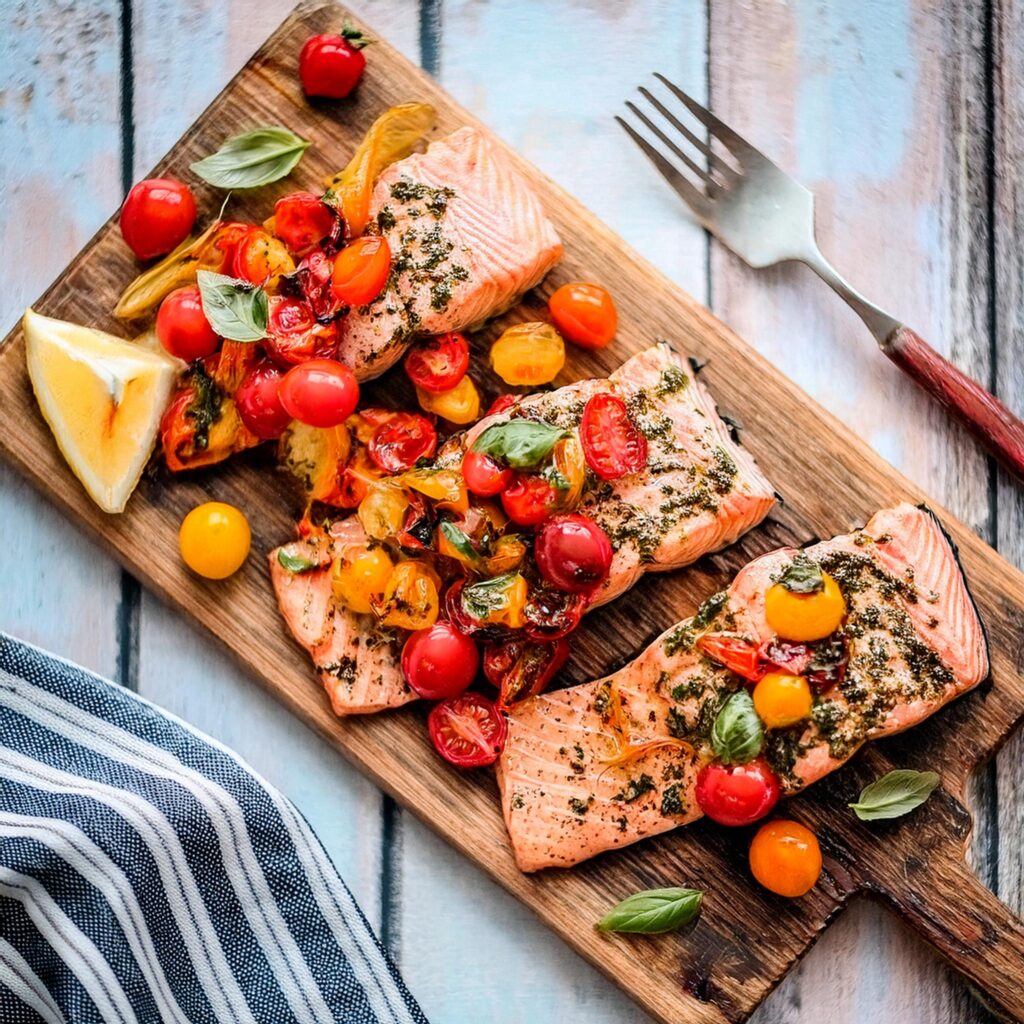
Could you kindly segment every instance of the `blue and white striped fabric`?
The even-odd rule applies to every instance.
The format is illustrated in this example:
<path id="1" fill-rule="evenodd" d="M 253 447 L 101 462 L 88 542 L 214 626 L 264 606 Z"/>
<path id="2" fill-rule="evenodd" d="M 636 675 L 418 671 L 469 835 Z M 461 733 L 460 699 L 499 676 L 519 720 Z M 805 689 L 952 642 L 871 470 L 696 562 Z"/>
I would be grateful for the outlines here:
<path id="1" fill-rule="evenodd" d="M 0 1023 L 210 1024 L 327 1024 L 427 1024 L 308 824 L 284 797 L 250 772 L 236 755 L 124 689 L 0 633 Z"/>

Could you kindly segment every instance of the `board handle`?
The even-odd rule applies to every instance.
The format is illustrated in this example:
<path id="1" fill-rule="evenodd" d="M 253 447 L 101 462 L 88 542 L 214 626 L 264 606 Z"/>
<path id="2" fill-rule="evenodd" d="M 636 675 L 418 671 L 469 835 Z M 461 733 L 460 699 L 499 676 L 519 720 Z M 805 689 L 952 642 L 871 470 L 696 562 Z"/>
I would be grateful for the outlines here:
<path id="1" fill-rule="evenodd" d="M 940 860 L 933 859 L 919 871 L 909 871 L 903 876 L 907 885 L 884 893 L 901 915 L 946 959 L 973 984 L 979 997 L 997 1016 L 1024 1024 L 1024 923 L 978 879 L 961 857 Z"/>

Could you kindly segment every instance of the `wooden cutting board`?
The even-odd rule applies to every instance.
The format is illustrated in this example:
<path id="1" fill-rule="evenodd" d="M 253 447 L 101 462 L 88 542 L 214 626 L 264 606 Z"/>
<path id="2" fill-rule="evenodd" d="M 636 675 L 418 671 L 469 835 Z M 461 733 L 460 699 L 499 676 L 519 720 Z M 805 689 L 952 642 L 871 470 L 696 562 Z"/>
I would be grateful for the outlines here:
<path id="1" fill-rule="evenodd" d="M 1024 578 L 968 530 L 937 509 L 957 543 L 991 640 L 993 679 L 909 734 L 879 744 L 787 806 L 787 812 L 817 829 L 825 854 L 825 876 L 814 892 L 797 902 L 777 898 L 755 886 L 746 869 L 747 836 L 703 822 L 572 869 L 523 877 L 512 863 L 491 774 L 453 772 L 432 752 L 419 708 L 343 722 L 333 717 L 304 655 L 286 636 L 272 598 L 262 555 L 291 535 L 296 496 L 267 451 L 252 453 L 223 467 L 173 480 L 163 471 L 146 477 L 123 516 L 105 516 L 94 507 L 63 462 L 35 405 L 25 372 L 23 337 L 15 329 L 0 350 L 0 452 L 159 595 L 210 630 L 271 692 L 387 790 L 530 907 L 568 942 L 661 1021 L 743 1021 L 853 895 L 865 892 L 890 904 L 1008 1015 L 1024 1021 L 1024 926 L 972 876 L 962 859 L 971 822 L 960 801 L 971 772 L 989 758 L 1024 715 L 1021 640 L 1024 624 Z M 785 499 L 770 519 L 733 548 L 680 573 L 643 580 L 630 595 L 590 615 L 576 637 L 570 681 L 594 678 L 627 660 L 663 629 L 693 612 L 701 598 L 724 585 L 744 562 L 781 544 L 800 544 L 861 525 L 880 506 L 925 497 L 712 316 L 634 253 L 569 196 L 520 159 L 566 244 L 566 259 L 535 294 L 475 338 L 474 372 L 486 389 L 498 390 L 481 355 L 507 322 L 536 317 L 551 290 L 569 279 L 596 279 L 612 288 L 621 313 L 620 335 L 607 351 L 587 354 L 573 349 L 559 382 L 610 372 L 626 357 L 662 337 L 706 364 L 703 374 L 723 410 L 741 423 L 745 442 Z M 289 180 L 232 197 L 228 215 L 261 222 L 277 196 L 300 187 L 315 188 L 324 174 L 342 165 L 375 116 L 392 103 L 426 99 L 439 109 L 438 135 L 475 120 L 383 41 L 355 98 L 337 103 L 307 104 L 296 81 L 297 53 L 308 34 L 339 29 L 346 15 L 331 4 L 299 7 L 156 168 L 192 182 L 187 166 L 234 133 L 264 124 L 284 124 L 315 143 Z M 137 267 L 113 223 L 107 224 L 38 302 L 38 311 L 128 335 L 109 310 Z M 177 554 L 177 526 L 191 506 L 213 497 L 245 508 L 253 527 L 255 555 L 237 578 L 206 584 L 184 571 Z M 683 934 L 646 938 L 605 937 L 592 928 L 610 904 L 638 889 L 674 883 L 707 890 L 704 912 L 696 926 Z M 873 825 L 860 824 L 846 807 L 864 784 L 894 766 L 933 768 L 942 774 L 943 790 L 907 819 Z M 412 400 L 401 372 L 366 390 L 389 403 Z M 223 195 L 200 187 L 201 220 L 215 216 Z"/>

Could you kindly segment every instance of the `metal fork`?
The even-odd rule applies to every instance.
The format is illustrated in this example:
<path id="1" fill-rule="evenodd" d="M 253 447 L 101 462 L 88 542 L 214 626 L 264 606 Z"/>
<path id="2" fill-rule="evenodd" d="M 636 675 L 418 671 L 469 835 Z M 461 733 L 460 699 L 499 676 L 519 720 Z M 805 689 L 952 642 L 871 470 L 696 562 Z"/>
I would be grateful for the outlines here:
<path id="1" fill-rule="evenodd" d="M 625 105 L 649 134 L 645 136 L 621 116 L 616 119 L 706 229 L 754 269 L 788 261 L 804 262 L 858 313 L 886 355 L 926 391 L 956 415 L 1007 468 L 1024 480 L 1024 424 L 1002 403 L 928 345 L 917 333 L 866 299 L 847 282 L 821 254 L 814 236 L 814 196 L 723 122 L 661 74 L 654 75 L 707 131 L 706 140 L 687 127 L 675 112 L 643 86 L 638 91 L 649 106 L 646 113 L 630 100 Z M 715 139 L 730 156 L 725 160 L 711 145 Z"/>

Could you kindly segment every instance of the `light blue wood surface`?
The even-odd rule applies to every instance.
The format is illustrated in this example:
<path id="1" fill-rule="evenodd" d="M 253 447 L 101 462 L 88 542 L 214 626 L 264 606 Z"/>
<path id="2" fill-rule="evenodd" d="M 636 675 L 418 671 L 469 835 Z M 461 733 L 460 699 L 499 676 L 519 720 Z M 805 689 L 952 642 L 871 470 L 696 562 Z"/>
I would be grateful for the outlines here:
<path id="1" fill-rule="evenodd" d="M 821 244 L 848 276 L 1020 410 L 1024 391 L 1015 370 L 1024 343 L 1019 279 L 1021 126 L 1020 12 L 1014 3 L 820 0 L 569 2 L 530 0 L 375 0 L 358 5 L 359 13 L 537 165 L 584 201 L 635 247 L 721 316 L 860 435 L 1017 562 L 1022 561 L 1020 493 L 878 354 L 851 314 L 799 268 L 752 273 L 695 229 L 609 117 L 654 68 L 681 82 L 818 192 Z M 119 679 L 232 746 L 292 798 L 310 819 L 375 926 L 381 930 L 432 1021 L 472 1024 L 642 1022 L 645 1016 L 502 891 L 394 805 L 248 680 L 211 643 L 123 576 L 113 562 L 8 472 L 0 467 L 0 626 Z M 140 177 L 192 121 L 289 9 L 280 0 L 93 0 L 72 5 L 6 0 L 0 52 L 0 241 L 5 260 L 0 308 L 5 328 L 54 276 Z M 845 914 L 755 1016 L 758 1023 L 868 1020 L 950 1024 L 988 1020 L 952 974 L 883 911 L 864 904 Z M 976 786 L 976 859 L 983 877 L 1009 902 L 1021 905 L 1023 791 L 1019 739 Z"/>

